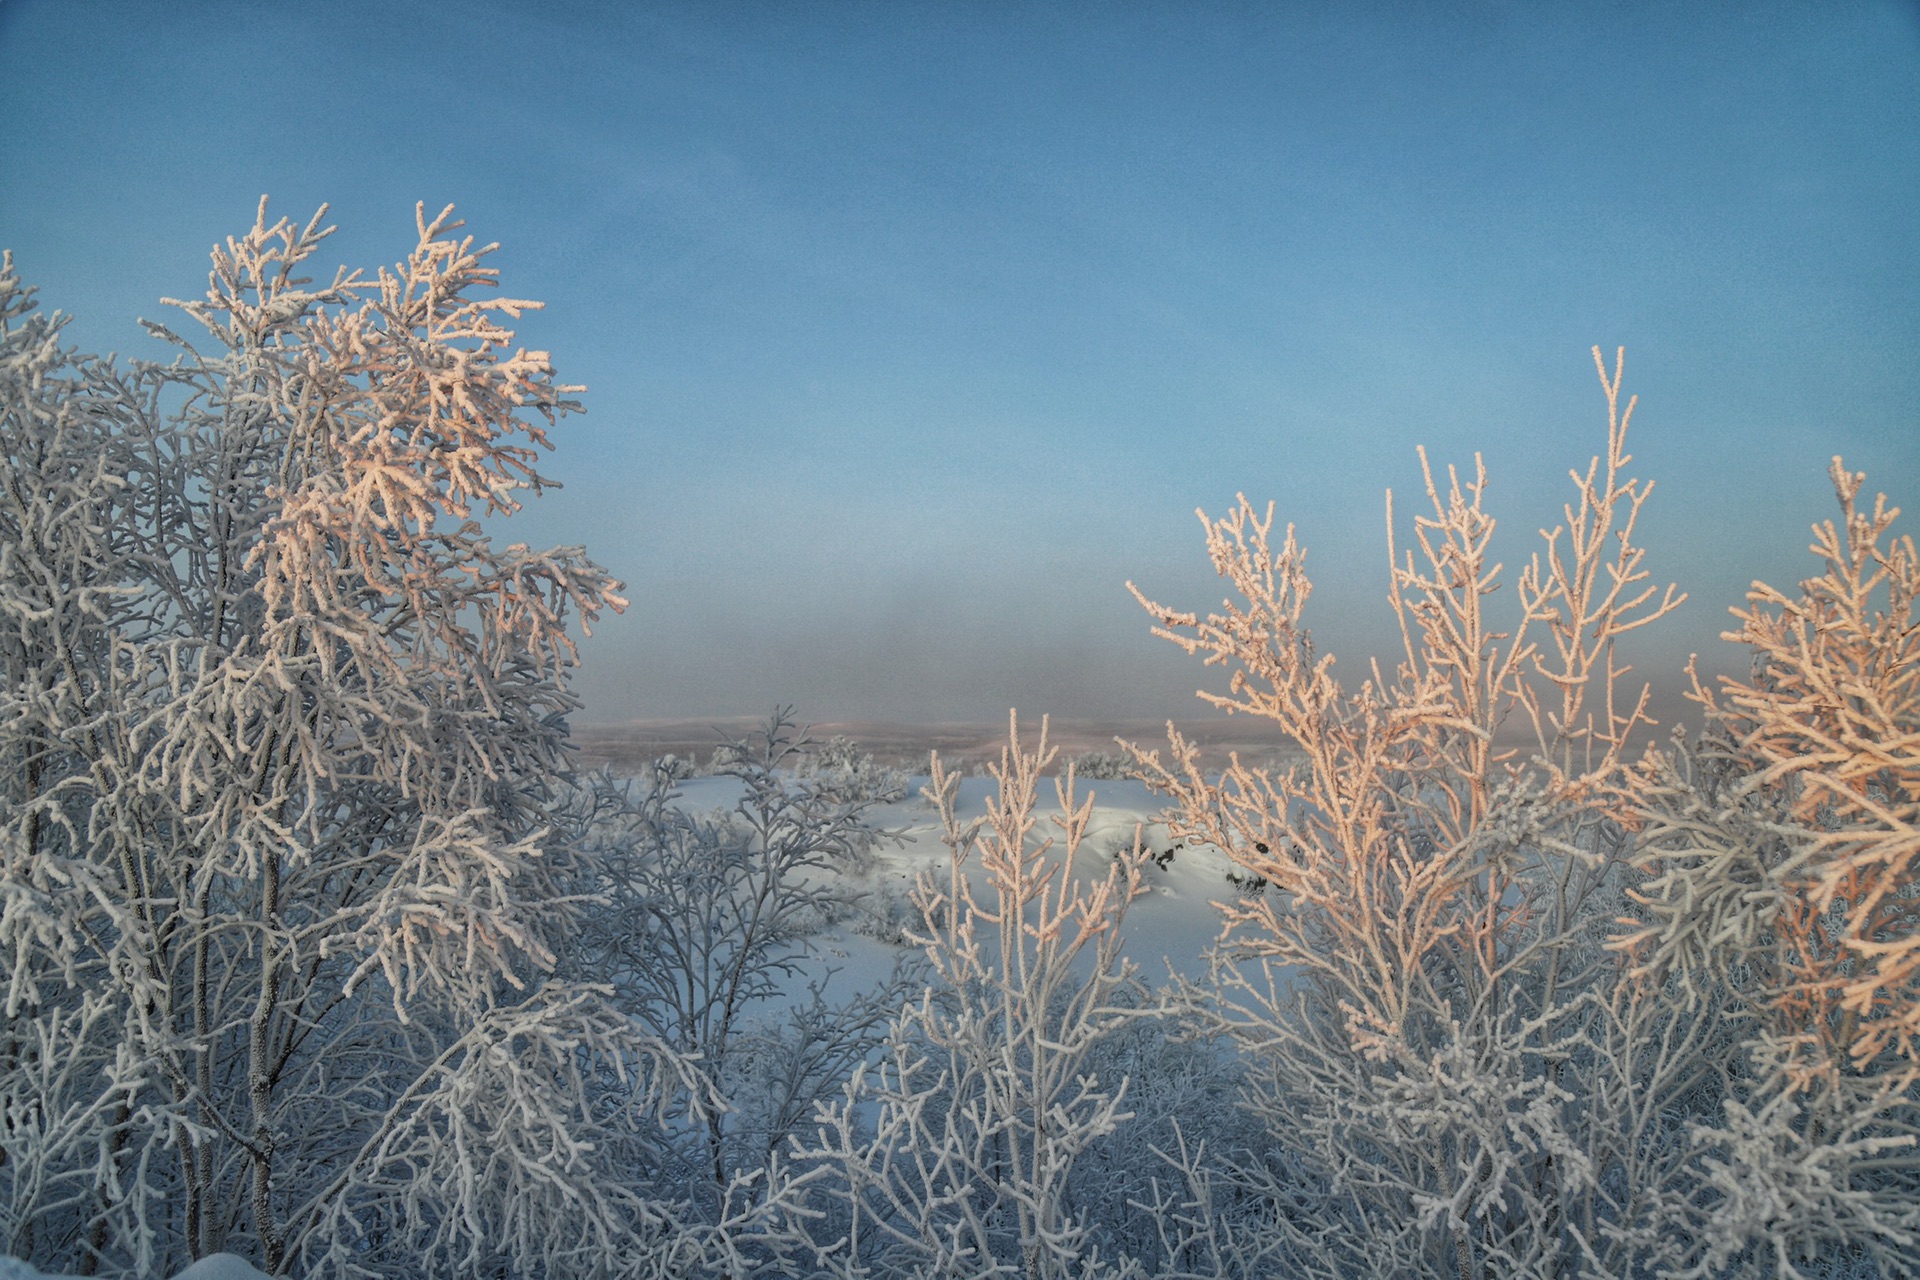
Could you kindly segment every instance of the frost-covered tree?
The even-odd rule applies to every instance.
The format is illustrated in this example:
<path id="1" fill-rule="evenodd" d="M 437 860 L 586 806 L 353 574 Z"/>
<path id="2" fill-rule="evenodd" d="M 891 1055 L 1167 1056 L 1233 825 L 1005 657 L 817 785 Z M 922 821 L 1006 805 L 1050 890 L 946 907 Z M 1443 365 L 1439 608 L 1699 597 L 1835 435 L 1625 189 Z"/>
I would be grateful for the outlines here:
<path id="1" fill-rule="evenodd" d="M 622 605 L 614 581 L 578 550 L 497 546 L 483 528 L 550 484 L 535 467 L 553 420 L 576 407 L 543 352 L 514 349 L 502 321 L 538 304 L 484 297 L 496 274 L 448 215 L 417 217 L 418 244 L 399 266 L 314 284 L 300 274 L 328 231 L 266 218 L 264 200 L 253 228 L 215 248 L 207 294 L 178 306 L 205 331 L 198 347 L 156 325 L 178 358 L 120 367 L 69 352 L 7 263 L 0 290 L 0 952 L 8 957 L 0 1061 L 0 1247 L 57 1269 L 151 1275 L 224 1248 L 246 1252 L 265 1267 L 373 1275 L 441 1269 L 600 1274 L 664 1220 L 609 1176 L 592 1139 L 699 1089 L 691 1068 L 586 985 L 547 980 L 573 912 L 550 819 L 570 710 L 571 625 Z M 580 1074 L 624 1077 L 629 1106 L 617 1115 L 589 1113 Z"/>
<path id="2" fill-rule="evenodd" d="M 5 875 L 0 881 L 0 953 L 7 956 L 6 1008 L 0 1031 L 0 1179 L 0 1246 L 28 1256 L 76 1257 L 118 1235 L 140 1249 L 150 1190 L 140 1182 L 121 1195 L 120 1161 L 164 1158 L 165 1135 L 148 1130 L 134 1143 L 127 1124 L 154 1071 L 119 1033 L 124 1009 L 90 977 L 105 969 L 100 947 L 87 955 L 75 935 L 95 911 L 88 900 L 91 881 L 112 871 L 85 857 L 94 784 L 88 759 L 107 732 L 117 693 L 110 661 L 121 628 L 137 616 L 133 527 L 142 496 L 128 477 L 122 429 L 140 421 L 152 398 L 153 376 L 127 376 L 100 361 L 78 358 L 59 344 L 61 321 L 38 312 L 9 255 L 0 261 L 0 640 L 0 797 Z"/>
<path id="3" fill-rule="evenodd" d="M 839 1098 L 819 1109 L 814 1136 L 794 1143 L 792 1182 L 780 1193 L 812 1215 L 821 1271 L 834 1275 L 1045 1277 L 1120 1274 L 1103 1263 L 1094 1220 L 1110 1207 L 1072 1202 L 1075 1164 L 1126 1121 L 1127 1078 L 1102 1078 L 1094 1068 L 1103 1046 L 1144 1013 L 1134 973 L 1119 951 L 1126 907 L 1142 891 L 1141 852 L 1102 860 L 1103 879 L 1085 882 L 1073 872 L 1094 801 L 1077 797 L 1072 770 L 1057 780 L 1060 837 L 1034 838 L 1039 780 L 1052 758 L 1044 720 L 1036 747 L 1021 749 L 1016 719 L 993 775 L 997 790 L 983 817 L 963 822 L 955 810 L 960 778 L 933 759 L 928 796 L 937 805 L 950 857 L 944 874 L 922 871 L 913 896 L 924 930 L 916 935 L 937 980 L 896 1018 L 878 1063 L 860 1065 Z M 976 854 L 986 898 L 979 897 L 969 868 Z"/>
<path id="4" fill-rule="evenodd" d="M 811 740 L 780 709 L 760 732 L 729 745 L 717 774 L 737 784 L 731 805 L 709 812 L 688 810 L 676 788 L 680 771 L 661 761 L 643 779 L 592 778 L 575 799 L 587 880 L 578 887 L 597 902 L 582 918 L 567 969 L 613 988 L 617 1003 L 702 1067 L 720 1103 L 691 1116 L 659 1167 L 682 1192 L 699 1187 L 698 1207 L 723 1218 L 756 1195 L 755 1179 L 882 1038 L 896 1007 L 908 997 L 906 965 L 872 989 L 829 1000 L 830 966 L 812 937 L 827 926 L 861 909 L 861 893 L 850 876 L 891 833 L 873 826 L 872 810 L 893 788 L 872 793 L 873 765 L 844 752 L 825 769 L 794 769 L 810 759 Z"/>
<path id="5" fill-rule="evenodd" d="M 1647 736 L 1646 689 L 1627 686 L 1619 640 L 1674 608 L 1679 593 L 1652 587 L 1633 534 L 1651 485 L 1626 473 L 1632 404 L 1595 350 L 1610 413 L 1606 452 L 1573 476 L 1575 499 L 1518 576 L 1512 612 L 1497 617 L 1485 469 L 1438 478 L 1421 454 L 1430 511 L 1414 520 L 1414 546 L 1399 554 L 1389 494 L 1390 599 L 1400 624 L 1402 658 L 1390 673 L 1375 665 L 1355 689 L 1341 681 L 1302 623 L 1311 585 L 1291 528 L 1279 547 L 1250 505 L 1207 525 L 1210 557 L 1240 598 L 1205 620 L 1143 601 L 1167 638 L 1234 673 L 1217 706 L 1274 720 L 1300 747 L 1301 762 L 1280 772 L 1234 763 L 1217 779 L 1202 772 L 1193 746 L 1173 732 L 1170 763 L 1142 752 L 1140 761 L 1175 801 L 1174 835 L 1217 845 L 1267 891 L 1224 904 L 1227 931 L 1210 980 L 1187 989 L 1195 1019 L 1239 1044 L 1247 1079 L 1241 1102 L 1266 1128 L 1265 1150 L 1221 1165 L 1173 1152 L 1183 1172 L 1156 1201 L 1176 1273 L 1485 1277 L 1649 1274 L 1685 1262 L 1664 1206 L 1696 1196 L 1701 1176 L 1689 1125 L 1720 1112 L 1740 1073 L 1739 1035 L 1722 988 L 1689 1005 L 1610 948 L 1640 821 L 1630 751 Z"/>
<path id="6" fill-rule="evenodd" d="M 1648 875 L 1633 894 L 1640 927 L 1622 939 L 1648 978 L 1672 985 L 1687 1003 L 1734 996 L 1747 1022 L 1748 1080 L 1722 1113 L 1701 1115 L 1693 1135 L 1704 1177 L 1691 1195 L 1670 1202 L 1671 1230 L 1695 1241 L 1689 1274 L 1716 1275 L 1740 1266 L 1759 1274 L 1798 1274 L 1843 1252 L 1876 1275 L 1920 1275 L 1920 821 L 1920 561 L 1911 538 L 1887 536 L 1898 511 L 1880 494 L 1869 513 L 1857 504 L 1865 478 L 1834 459 L 1831 471 L 1842 520 L 1815 526 L 1812 548 L 1823 572 L 1801 583 L 1798 598 L 1757 582 L 1726 639 L 1750 648 L 1753 675 L 1693 690 L 1709 721 L 1703 738 L 1648 757 L 1637 802 L 1646 827 L 1634 863 Z"/>

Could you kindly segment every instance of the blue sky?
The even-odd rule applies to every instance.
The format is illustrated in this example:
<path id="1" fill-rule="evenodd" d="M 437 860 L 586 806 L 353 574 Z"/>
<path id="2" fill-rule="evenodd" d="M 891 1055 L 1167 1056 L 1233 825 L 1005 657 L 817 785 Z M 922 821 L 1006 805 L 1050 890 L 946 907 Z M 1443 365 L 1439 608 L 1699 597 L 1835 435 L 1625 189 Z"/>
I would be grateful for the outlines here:
<path id="1" fill-rule="evenodd" d="M 1418 493 L 1417 443 L 1445 462 L 1485 451 L 1512 565 L 1604 437 L 1604 408 L 1587 348 L 1627 346 L 1639 468 L 1659 483 L 1643 524 L 1654 571 L 1694 595 L 1646 664 L 1657 675 L 1714 639 L 1750 580 L 1805 577 L 1807 526 L 1833 509 L 1825 462 L 1836 451 L 1909 508 L 1920 503 L 1920 20 L 1911 4 L 1362 4 L 231 4 L 0 0 L 0 241 L 85 348 L 157 355 L 133 321 L 203 286 L 206 247 L 248 223 L 261 192 L 292 217 L 332 202 L 332 260 L 370 266 L 405 254 L 415 201 L 455 203 L 482 240 L 497 240 L 507 293 L 549 303 L 520 333 L 590 391 L 547 468 L 566 485 L 500 531 L 515 541 L 581 543 L 627 582 L 634 607 L 585 646 L 585 719 L 750 714 L 790 701 L 804 718 L 996 719 L 1010 706 L 1071 716 L 1185 715 L 1212 674 L 1158 639 L 1122 584 L 1203 612 L 1221 599 L 1192 509 L 1226 510 L 1239 490 L 1298 524 L 1318 583 L 1308 621 L 1351 672 L 1385 630 L 1382 492 Z"/>

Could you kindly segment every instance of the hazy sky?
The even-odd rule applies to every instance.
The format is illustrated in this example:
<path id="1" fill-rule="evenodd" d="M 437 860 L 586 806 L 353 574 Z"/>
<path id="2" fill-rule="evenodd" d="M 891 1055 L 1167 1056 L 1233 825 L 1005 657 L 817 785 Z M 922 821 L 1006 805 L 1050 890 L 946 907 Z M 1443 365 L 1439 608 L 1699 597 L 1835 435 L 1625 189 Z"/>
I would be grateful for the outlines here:
<path id="1" fill-rule="evenodd" d="M 1807 524 L 1833 510 L 1824 467 L 1834 452 L 1920 514 L 1920 17 L 1900 4 L 1104 4 L 192 3 L 0 0 L 0 241 L 85 348 L 162 355 L 133 322 L 204 288 L 206 247 L 249 224 L 259 194 L 302 220 L 325 200 L 341 230 L 325 259 L 372 267 L 410 248 L 414 202 L 455 203 L 482 240 L 498 240 L 507 294 L 549 302 L 520 332 L 590 390 L 547 468 L 567 486 L 500 530 L 511 541 L 582 544 L 627 582 L 633 606 L 585 646 L 586 719 L 749 714 L 792 701 L 803 718 L 996 719 L 1010 706 L 1084 717 L 1183 714 L 1212 673 L 1158 639 L 1122 584 L 1202 612 L 1221 599 L 1192 509 L 1227 510 L 1239 489 L 1298 524 L 1319 584 L 1308 617 L 1325 646 L 1359 659 L 1385 628 L 1382 491 L 1417 495 L 1416 443 L 1444 462 L 1486 453 L 1511 565 L 1569 492 L 1564 473 L 1601 447 L 1606 419 L 1588 347 L 1626 345 L 1639 467 L 1659 483 L 1643 524 L 1655 572 L 1694 593 L 1664 647 L 1708 649 L 1750 580 L 1806 577 Z"/>

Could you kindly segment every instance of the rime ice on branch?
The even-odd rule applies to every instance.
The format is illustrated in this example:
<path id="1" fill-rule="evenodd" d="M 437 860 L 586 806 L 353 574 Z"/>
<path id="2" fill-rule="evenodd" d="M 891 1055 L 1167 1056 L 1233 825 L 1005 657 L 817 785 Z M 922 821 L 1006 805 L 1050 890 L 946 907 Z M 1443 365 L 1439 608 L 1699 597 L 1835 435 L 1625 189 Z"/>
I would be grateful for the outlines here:
<path id="1" fill-rule="evenodd" d="M 538 304 L 482 297 L 497 275 L 449 215 L 416 215 L 417 245 L 403 262 L 370 278 L 343 270 L 319 287 L 301 274 L 329 231 L 267 218 L 264 200 L 253 228 L 215 248 L 207 294 L 180 306 L 212 339 L 199 348 L 153 325 L 179 352 L 174 363 L 118 366 L 68 352 L 7 263 L 0 275 L 0 700 L 1 949 L 8 957 L 0 1082 L 6 1114 L 0 1248 L 85 1272 L 157 1274 L 223 1248 L 247 1253 L 266 1268 L 368 1275 L 498 1267 L 586 1274 L 663 1217 L 611 1168 L 645 1106 L 609 1109 L 594 1098 L 685 1099 L 698 1080 L 679 1057 L 608 1008 L 603 991 L 546 977 L 580 903 L 560 892 L 568 853 L 552 830 L 575 653 L 567 628 L 622 606 L 615 582 L 576 548 L 497 547 L 482 526 L 550 485 L 534 465 L 556 417 L 577 407 L 543 352 L 516 349 L 501 322 Z"/>

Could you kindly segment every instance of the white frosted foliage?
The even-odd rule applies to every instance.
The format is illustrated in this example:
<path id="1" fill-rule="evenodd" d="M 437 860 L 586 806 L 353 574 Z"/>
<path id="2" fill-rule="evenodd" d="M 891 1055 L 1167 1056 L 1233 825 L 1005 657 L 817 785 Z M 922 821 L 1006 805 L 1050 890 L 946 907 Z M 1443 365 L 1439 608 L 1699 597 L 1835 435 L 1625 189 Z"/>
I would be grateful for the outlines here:
<path id="1" fill-rule="evenodd" d="M 944 872 L 922 871 L 912 898 L 921 918 L 917 936 L 938 981 L 899 1015 L 878 1063 L 857 1069 L 839 1099 L 822 1105 L 813 1137 L 795 1142 L 793 1194 L 832 1224 L 817 1264 L 830 1274 L 1065 1276 L 1107 1274 L 1085 1215 L 1067 1202 L 1075 1162 L 1131 1117 L 1123 1107 L 1129 1081 L 1100 1074 L 1098 1051 L 1142 1010 L 1124 998 L 1137 982 L 1119 947 L 1126 908 L 1143 889 L 1141 846 L 1109 860 L 1103 878 L 1088 883 L 1072 871 L 1092 810 L 1092 796 L 1078 797 L 1071 769 L 1058 782 L 1058 833 L 1037 838 L 1035 811 L 1042 770 L 1053 758 L 1044 721 L 1035 747 L 1023 748 L 1015 719 L 993 777 L 997 789 L 984 817 L 963 823 L 954 812 L 959 779 L 934 760 L 927 794 L 939 811 L 951 857 Z M 987 889 L 983 900 L 967 872 L 976 859 Z"/>
<path id="2" fill-rule="evenodd" d="M 1250 503 L 1206 525 L 1211 559 L 1238 597 L 1205 619 L 1142 600 L 1167 638 L 1233 673 L 1220 707 L 1274 721 L 1299 745 L 1301 762 L 1283 771 L 1234 765 L 1212 778 L 1177 731 L 1170 752 L 1135 755 L 1178 805 L 1174 833 L 1227 850 L 1256 892 L 1226 905 L 1227 937 L 1209 979 L 1184 985 L 1190 1016 L 1240 1047 L 1243 1106 L 1263 1123 L 1264 1150 L 1240 1154 L 1169 1151 L 1176 1174 L 1148 1207 L 1168 1226 L 1166 1252 L 1181 1275 L 1510 1276 L 1915 1274 L 1920 1265 L 1911 989 L 1914 660 L 1912 543 L 1878 546 L 1892 512 L 1855 510 L 1859 479 L 1836 470 L 1848 531 L 1823 530 L 1815 548 L 1831 567 L 1799 603 L 1760 587 L 1735 639 L 1761 652 L 1756 685 L 1730 685 L 1702 746 L 1654 751 L 1646 690 L 1631 683 L 1620 641 L 1669 612 L 1682 597 L 1651 582 L 1634 531 L 1653 486 L 1628 474 L 1632 403 L 1595 349 L 1609 412 L 1606 452 L 1572 475 L 1576 491 L 1507 596 L 1491 548 L 1486 466 L 1437 474 L 1422 453 L 1427 503 L 1404 550 L 1388 496 L 1390 598 L 1400 622 L 1402 660 L 1349 686 L 1303 624 L 1311 584 L 1292 528 L 1277 546 Z"/>
<path id="3" fill-rule="evenodd" d="M 1813 530 L 1817 573 L 1790 591 L 1756 583 L 1725 638 L 1753 656 L 1749 676 L 1692 687 L 1705 730 L 1660 732 L 1626 656 L 1684 597 L 1654 580 L 1638 531 L 1654 486 L 1633 473 L 1622 365 L 1594 354 L 1608 411 L 1605 441 L 1514 575 L 1495 562 L 1488 466 L 1421 465 L 1424 503 L 1408 524 L 1388 496 L 1388 583 L 1400 654 L 1349 674 L 1312 641 L 1305 547 L 1247 500 L 1204 524 L 1208 556 L 1231 594 L 1208 616 L 1150 603 L 1156 633 L 1231 675 L 1214 708 L 1267 720 L 1292 743 L 1279 765 L 1206 767 L 1189 739 L 1069 761 L 1043 797 L 1054 749 L 1010 730 L 989 790 L 933 761 L 921 796 L 845 738 L 813 744 L 785 712 L 699 769 L 667 756 L 630 780 L 568 766 L 575 633 L 626 602 L 582 549 L 495 545 L 499 525 L 552 484 L 537 467 L 575 393 L 505 325 L 539 304 L 492 297 L 491 250 L 418 209 L 413 250 L 390 269 L 307 278 L 329 230 L 266 218 L 216 248 L 192 343 L 158 325 L 173 361 L 114 363 L 73 352 L 5 257 L 0 280 L 0 1277 L 756 1277 L 1655 1278 L 1920 1276 L 1920 566 L 1889 502 L 1834 459 L 1839 519 Z M 1184 958 L 1160 982 L 1131 959 Z"/>
<path id="4" fill-rule="evenodd" d="M 0 748 L 0 952 L 7 956 L 0 1069 L 0 1248 L 73 1272 L 153 1276 L 224 1251 L 242 1253 L 269 1273 L 404 1274 L 450 1266 L 622 1270 L 613 1257 L 662 1218 L 596 1155 L 699 1087 L 692 1069 L 589 986 L 550 974 L 579 904 L 561 891 L 570 852 L 553 832 L 574 652 L 568 629 L 622 604 L 614 581 L 576 549 L 497 548 L 484 528 L 548 484 L 534 467 L 555 419 L 576 407 L 542 352 L 516 349 L 501 322 L 538 304 L 484 298 L 496 275 L 449 214 L 416 217 L 417 246 L 394 268 L 304 278 L 328 230 L 268 219 L 264 203 L 252 229 L 217 246 L 205 295 L 179 305 L 204 333 L 171 364 L 113 365 L 69 352 L 7 262 L 0 280 Z"/>

